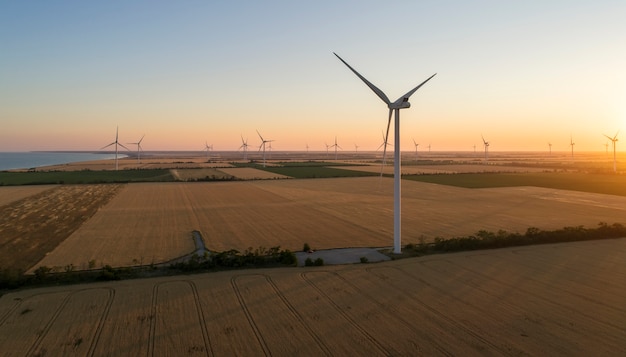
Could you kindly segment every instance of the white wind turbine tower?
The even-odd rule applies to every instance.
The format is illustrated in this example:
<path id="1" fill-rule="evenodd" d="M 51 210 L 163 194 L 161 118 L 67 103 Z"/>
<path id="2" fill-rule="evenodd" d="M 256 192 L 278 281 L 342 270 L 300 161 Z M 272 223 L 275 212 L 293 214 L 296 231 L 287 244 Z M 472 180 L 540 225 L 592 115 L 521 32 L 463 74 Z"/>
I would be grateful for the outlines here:
<path id="1" fill-rule="evenodd" d="M 329 147 L 334 147 L 335 155 L 335 162 L 337 159 L 337 150 L 338 148 L 343 150 L 337 143 L 337 137 L 335 137 L 335 139 L 334 144 Z"/>
<path id="2" fill-rule="evenodd" d="M 618 140 L 617 135 L 619 134 L 619 130 L 618 133 L 617 132 L 613 138 L 612 136 L 612 138 L 605 134 L 602 134 L 606 137 L 610 140 L 611 140 L 613 148 L 613 158 L 614 156 L 613 164 L 614 172 L 617 172 L 616 167 L 616 143 Z"/>
<path id="3" fill-rule="evenodd" d="M 571 152 L 571 156 L 573 160 L 574 151 L 574 147 L 575 143 L 574 144 L 571 134 L 570 136 L 570 140 Z"/>
<path id="4" fill-rule="evenodd" d="M 419 144 L 413 139 L 414 144 L 415 148 L 415 156 L 417 162 L 418 160 L 418 148 Z"/>
<path id="5" fill-rule="evenodd" d="M 409 108 L 410 106 L 409 99 L 411 95 L 437 74 L 434 74 L 417 86 L 393 102 L 378 88 L 362 76 L 335 53 L 336 56 L 380 98 L 389 107 L 389 113 L 387 129 L 387 135 L 384 142 L 386 144 L 393 113 L 395 112 L 394 129 L 395 129 L 394 138 L 394 254 L 401 254 L 401 173 L 400 168 L 401 164 L 400 141 L 400 109 Z M 386 146 L 383 155 L 384 159 L 386 150 Z"/>
<path id="6" fill-rule="evenodd" d="M 115 141 L 101 148 L 100 150 L 104 149 L 112 145 L 115 145 L 115 169 L 117 172 L 118 168 L 118 146 L 120 146 L 124 148 L 128 151 L 130 151 L 130 150 L 118 141 L 118 127 L 116 127 L 116 134 Z"/>
<path id="7" fill-rule="evenodd" d="M 242 158 L 245 160 L 247 160 L 247 154 L 248 148 L 247 139 L 244 140 L 243 136 L 241 134 L 242 145 L 238 148 L 243 150 L 244 157 Z"/>
<path id="8" fill-rule="evenodd" d="M 355 153 L 358 153 L 358 149 L 359 147 L 355 142 L 354 147 L 355 145 Z"/>
<path id="9" fill-rule="evenodd" d="M 137 145 L 137 151 L 138 165 L 140 162 L 140 153 L 142 150 L 141 143 L 145 135 L 145 133 L 138 142 L 133 143 L 129 143 L 127 144 Z"/>
<path id="10" fill-rule="evenodd" d="M 551 151 L 552 145 L 549 141 L 548 145 L 549 147 L 549 155 L 551 155 Z"/>
<path id="11" fill-rule="evenodd" d="M 483 142 L 485 154 L 485 162 L 487 162 L 488 158 L 488 154 L 489 142 L 485 141 L 484 137 L 481 135 L 482 140 Z"/>
<path id="12" fill-rule="evenodd" d="M 263 167 L 267 166 L 266 165 L 266 158 L 265 154 L 266 150 L 266 144 L 268 143 L 270 143 L 274 140 L 268 140 L 264 139 L 258 131 L 259 130 L 256 130 L 258 135 L 260 138 L 262 142 L 260 146 L 259 147 L 259 151 L 260 151 L 262 147 L 263 151 Z"/>

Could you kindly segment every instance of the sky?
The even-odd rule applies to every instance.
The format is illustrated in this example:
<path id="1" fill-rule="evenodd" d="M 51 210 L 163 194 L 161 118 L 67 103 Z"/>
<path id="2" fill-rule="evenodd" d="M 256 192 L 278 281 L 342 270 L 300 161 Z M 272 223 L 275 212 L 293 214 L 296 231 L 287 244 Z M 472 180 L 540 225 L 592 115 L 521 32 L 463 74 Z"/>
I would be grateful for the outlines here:
<path id="1" fill-rule="evenodd" d="M 144 135 L 143 150 L 203 150 L 206 142 L 216 151 L 237 150 L 245 138 L 252 149 L 260 145 L 257 129 L 265 139 L 272 139 L 273 150 L 326 150 L 325 144 L 337 143 L 346 151 L 377 150 L 387 123 L 388 108 L 379 98 L 334 55 L 334 51 L 394 101 L 434 73 L 438 74 L 411 97 L 411 108 L 401 110 L 401 149 L 413 151 L 414 141 L 435 151 L 481 150 L 483 136 L 490 144 L 490 151 L 547 151 L 550 142 L 554 151 L 570 151 L 570 137 L 578 151 L 604 151 L 608 140 L 604 135 L 626 135 L 626 5 L 623 0 L 504 1 L 498 0 L 384 1 L 162 1 L 158 0 L 70 1 L 0 1 L 0 151 L 63 150 L 97 150 L 114 141 L 117 127 L 121 144 L 136 142 Z"/>

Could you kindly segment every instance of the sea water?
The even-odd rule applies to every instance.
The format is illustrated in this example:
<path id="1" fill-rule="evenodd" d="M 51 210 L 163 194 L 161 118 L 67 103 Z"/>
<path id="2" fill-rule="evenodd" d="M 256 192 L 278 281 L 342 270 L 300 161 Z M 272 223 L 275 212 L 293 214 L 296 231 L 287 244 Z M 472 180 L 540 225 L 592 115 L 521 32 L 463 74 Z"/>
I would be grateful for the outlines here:
<path id="1" fill-rule="evenodd" d="M 74 162 L 98 160 L 114 159 L 116 154 L 106 153 L 65 152 L 0 152 L 0 171 L 4 170 L 19 169 L 27 169 L 45 166 L 64 164 Z M 126 157 L 126 155 L 118 155 L 118 158 Z"/>

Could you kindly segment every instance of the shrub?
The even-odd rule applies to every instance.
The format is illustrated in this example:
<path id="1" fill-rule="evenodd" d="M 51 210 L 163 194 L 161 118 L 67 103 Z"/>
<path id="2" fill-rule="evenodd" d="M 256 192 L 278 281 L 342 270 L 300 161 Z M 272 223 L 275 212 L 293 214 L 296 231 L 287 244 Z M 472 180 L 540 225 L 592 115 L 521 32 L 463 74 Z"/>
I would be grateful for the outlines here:
<path id="1" fill-rule="evenodd" d="M 323 266 L 324 264 L 324 260 L 322 258 L 318 258 L 314 261 L 314 265 L 317 266 Z"/>
<path id="2" fill-rule="evenodd" d="M 286 251 L 281 251 L 279 259 L 279 262 L 286 265 L 295 265 L 297 261 L 296 255 L 292 252 L 288 250 L 284 250 Z"/>
<path id="3" fill-rule="evenodd" d="M 314 264 L 313 260 L 311 258 L 307 258 L 305 261 L 305 266 L 313 266 Z"/>
<path id="4" fill-rule="evenodd" d="M 310 252 L 311 250 L 311 248 L 309 244 L 308 243 L 304 243 L 303 248 L 303 252 Z"/>
<path id="5" fill-rule="evenodd" d="M 360 262 L 364 264 L 369 262 L 367 257 L 360 257 Z"/>
<path id="6" fill-rule="evenodd" d="M 45 278 L 52 270 L 52 268 L 45 266 L 39 266 L 34 272 L 36 279 L 41 280 L 45 279 Z"/>

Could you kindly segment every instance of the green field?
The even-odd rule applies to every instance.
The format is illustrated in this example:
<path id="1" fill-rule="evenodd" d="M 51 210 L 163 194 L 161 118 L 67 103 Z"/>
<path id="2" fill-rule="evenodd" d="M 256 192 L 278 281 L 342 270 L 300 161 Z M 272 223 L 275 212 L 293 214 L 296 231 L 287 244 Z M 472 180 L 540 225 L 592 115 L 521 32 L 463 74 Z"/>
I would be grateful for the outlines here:
<path id="1" fill-rule="evenodd" d="M 604 174 L 564 173 L 469 173 L 467 174 L 445 174 L 423 175 L 404 175 L 403 179 L 469 188 L 482 188 L 528 186 L 540 187 L 588 192 L 626 196 L 626 175 Z"/>
<path id="2" fill-rule="evenodd" d="M 94 171 L 87 170 L 79 171 L 60 171 L 38 172 L 0 172 L 0 186 L 5 185 L 27 185 L 50 184 L 82 184 L 105 183 L 149 182 L 154 182 L 175 181 L 168 169 L 149 169 L 147 170 Z"/>
<path id="3" fill-rule="evenodd" d="M 258 167 L 256 168 L 275 173 L 300 179 L 311 178 L 324 178 L 347 177 L 356 177 L 373 176 L 378 175 L 375 173 L 340 169 L 323 166 L 294 166 L 282 167 Z"/>

